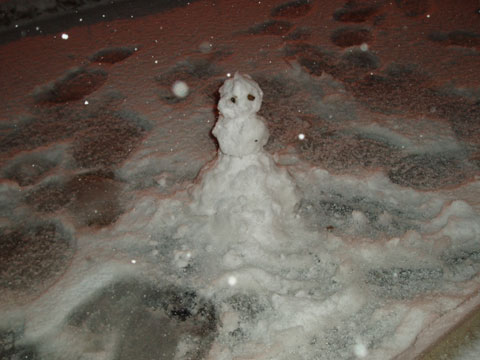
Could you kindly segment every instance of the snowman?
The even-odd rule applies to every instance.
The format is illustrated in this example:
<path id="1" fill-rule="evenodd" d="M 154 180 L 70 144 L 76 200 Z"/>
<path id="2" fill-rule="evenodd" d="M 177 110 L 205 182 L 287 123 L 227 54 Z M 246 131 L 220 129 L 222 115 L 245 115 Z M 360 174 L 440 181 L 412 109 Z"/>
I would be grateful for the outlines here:
<path id="1" fill-rule="evenodd" d="M 271 156 L 263 148 L 268 140 L 269 134 L 263 118 L 257 114 L 261 106 L 263 93 L 258 84 L 249 75 L 242 75 L 237 72 L 233 78 L 227 79 L 219 91 L 221 97 L 218 104 L 219 118 L 212 132 L 219 142 L 218 157 L 200 173 L 198 185 L 194 185 L 192 209 L 195 214 L 208 216 L 211 220 L 212 232 L 234 237 L 239 241 L 255 240 L 261 242 L 274 236 L 275 228 L 285 223 L 285 219 L 293 215 L 295 204 L 299 201 L 296 187 L 286 170 L 277 166 Z"/>

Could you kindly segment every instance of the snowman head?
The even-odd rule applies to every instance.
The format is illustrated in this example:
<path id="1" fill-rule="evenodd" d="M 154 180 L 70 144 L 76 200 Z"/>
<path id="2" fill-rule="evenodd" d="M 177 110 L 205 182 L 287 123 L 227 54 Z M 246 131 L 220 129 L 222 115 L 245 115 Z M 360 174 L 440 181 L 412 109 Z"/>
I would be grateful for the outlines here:
<path id="1" fill-rule="evenodd" d="M 232 79 L 227 79 L 219 91 L 221 97 L 218 106 L 219 111 L 224 117 L 231 118 L 242 117 L 252 115 L 259 111 L 262 101 L 263 93 L 258 84 L 247 75 L 242 75 L 237 72 Z"/>

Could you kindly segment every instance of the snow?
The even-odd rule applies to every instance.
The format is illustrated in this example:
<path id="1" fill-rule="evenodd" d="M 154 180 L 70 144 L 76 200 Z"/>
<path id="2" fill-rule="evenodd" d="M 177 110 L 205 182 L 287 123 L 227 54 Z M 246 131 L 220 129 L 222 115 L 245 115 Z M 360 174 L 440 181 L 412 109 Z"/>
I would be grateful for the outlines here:
<path id="1" fill-rule="evenodd" d="M 103 8 L 104 23 L 68 28 L 69 40 L 58 45 L 49 34 L 3 45 L 7 71 L 3 73 L 2 146 L 0 197 L 1 247 L 19 241 L 22 251 L 2 248 L 2 255 L 13 253 L 12 261 L 1 261 L 0 353 L 19 357 L 111 359 L 148 358 L 231 360 L 250 359 L 415 359 L 480 305 L 480 187 L 475 123 L 478 79 L 473 65 L 477 49 L 417 38 L 425 29 L 417 16 L 405 15 L 401 3 L 362 9 L 351 17 L 373 15 L 362 25 L 345 24 L 331 15 L 354 11 L 340 2 L 268 2 L 249 2 L 230 10 L 230 2 L 194 2 L 185 8 L 116 20 Z M 337 27 L 353 31 L 356 44 L 341 46 L 331 41 L 331 34 Z M 438 15 L 450 5 L 437 3 L 428 26 L 447 31 Z M 389 66 L 415 59 L 417 68 Z M 6 345 L 11 337 L 15 337 L 15 353 Z M 460 68 L 450 66 L 462 52 Z M 34 56 L 19 57 L 27 48 Z M 103 60 L 96 63 L 94 54 L 102 54 Z"/>
<path id="2" fill-rule="evenodd" d="M 228 284 L 231 286 L 235 286 L 237 283 L 237 279 L 236 277 L 232 275 L 233 276 L 229 276 L 228 279 Z"/>
<path id="3" fill-rule="evenodd" d="M 466 346 L 455 356 L 454 360 L 473 360 L 477 359 L 479 354 L 480 354 L 480 342 L 477 337 L 477 339 L 475 342 L 471 343 Z"/>
<path id="4" fill-rule="evenodd" d="M 263 147 L 268 140 L 268 131 L 262 119 L 256 113 L 260 110 L 263 93 L 257 84 L 249 76 L 236 73 L 233 78 L 226 80 L 220 91 L 219 109 L 220 116 L 212 132 L 218 138 L 220 150 L 217 158 L 202 171 L 198 186 L 190 190 L 195 198 L 191 206 L 195 214 L 210 216 L 210 229 L 215 236 L 220 238 L 228 235 L 234 242 L 257 243 L 263 246 L 272 245 L 278 242 L 284 230 L 280 228 L 289 218 L 293 219 L 293 210 L 299 199 L 295 185 L 285 169 L 278 168 L 269 154 L 264 151 Z"/>
<path id="5" fill-rule="evenodd" d="M 176 81 L 172 86 L 172 91 L 176 97 L 183 98 L 187 96 L 189 91 L 189 87 L 188 86 L 185 82 L 181 81 Z"/>
<path id="6" fill-rule="evenodd" d="M 260 152 L 267 142 L 269 137 L 268 130 L 263 119 L 256 114 L 260 109 L 262 101 L 263 93 L 257 84 L 248 76 L 242 76 L 237 72 L 232 79 L 227 80 L 219 90 L 220 98 L 218 108 L 220 112 L 220 116 L 212 132 L 213 135 L 218 139 L 221 151 L 227 155 L 239 157 Z"/>
<path id="7" fill-rule="evenodd" d="M 368 354 L 368 350 L 364 344 L 360 342 L 358 342 L 354 347 L 354 353 L 357 358 L 365 358 Z"/>
<path id="8" fill-rule="evenodd" d="M 264 133 L 261 127 L 252 132 L 239 126 L 242 131 L 228 131 L 216 125 L 213 132 L 219 140 L 220 149 L 217 157 L 201 171 L 198 182 L 188 189 L 193 198 L 190 207 L 193 217 L 188 220 L 174 219 L 181 224 L 181 233 L 175 237 L 186 242 L 186 247 L 195 254 L 195 262 L 204 261 L 203 270 L 209 279 L 218 279 L 203 287 L 207 294 L 219 300 L 229 296 L 232 290 L 259 294 L 266 304 L 260 320 L 254 323 L 242 321 L 242 314 L 228 306 L 223 314 L 219 337 L 210 354 L 211 359 L 231 359 L 239 357 L 287 359 L 364 357 L 389 358 L 399 355 L 398 349 L 412 347 L 417 336 L 430 320 L 428 312 L 422 305 L 409 309 L 403 306 L 392 312 L 397 314 L 386 321 L 385 315 L 379 315 L 383 326 L 378 330 L 376 321 L 365 323 L 363 319 L 388 310 L 381 307 L 385 297 L 408 299 L 442 285 L 437 279 L 442 276 L 437 257 L 444 253 L 450 244 L 434 245 L 446 236 L 459 247 L 469 246 L 479 235 L 472 230 L 477 227 L 478 215 L 465 201 L 443 202 L 433 196 L 399 188 L 377 174 L 361 180 L 350 176 L 338 177 L 318 168 L 294 172 L 294 179 L 262 149 L 248 147 L 248 142 Z M 345 233 L 361 237 L 355 240 L 308 229 L 308 223 L 294 215 L 302 197 L 321 199 L 321 194 L 313 193 L 307 184 L 321 184 L 322 194 L 342 193 L 344 197 L 362 195 L 372 199 L 382 199 L 384 210 L 378 216 L 379 227 L 392 227 L 392 223 L 398 224 L 398 209 L 422 213 L 423 225 L 416 230 L 406 232 L 403 236 L 388 239 L 385 247 L 370 242 L 373 226 L 365 213 L 372 209 L 354 209 L 330 215 L 345 227 Z M 263 120 L 255 114 L 260 108 L 262 91 L 252 79 L 237 73 L 232 79 L 227 79 L 220 92 L 218 124 L 228 121 L 246 123 Z M 315 338 L 328 335 L 332 323 L 349 328 L 344 335 L 322 350 L 308 350 Z M 378 347 L 378 340 L 389 337 L 395 333 L 397 347 Z M 232 343 L 228 333 L 234 333 L 237 325 L 246 336 L 246 340 Z M 240 103 L 252 91 L 259 98 L 258 104 Z M 371 288 L 367 290 L 354 285 L 364 277 Z M 448 230 L 453 222 L 466 231 Z M 245 153 L 237 151 L 236 146 L 251 149 Z M 453 213 L 458 220 L 449 222 Z M 230 101 L 234 95 L 237 102 Z M 360 335 L 366 340 L 357 340 Z"/>

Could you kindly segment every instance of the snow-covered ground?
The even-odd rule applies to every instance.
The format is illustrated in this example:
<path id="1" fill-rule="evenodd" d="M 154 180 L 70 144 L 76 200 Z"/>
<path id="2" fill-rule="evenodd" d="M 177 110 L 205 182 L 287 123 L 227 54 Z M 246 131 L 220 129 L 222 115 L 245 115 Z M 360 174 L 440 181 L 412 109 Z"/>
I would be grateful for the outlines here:
<path id="1" fill-rule="evenodd" d="M 198 1 L 146 14 L 141 1 L 130 16 L 110 16 L 108 8 L 76 14 L 77 20 L 52 34 L 33 23 L 19 25 L 17 40 L 1 41 L 0 63 L 0 358 L 69 359 L 416 359 L 477 309 L 480 302 L 480 129 L 479 6 L 477 2 L 395 1 Z M 237 72 L 250 75 L 263 91 L 262 115 L 270 135 L 264 149 L 248 141 L 267 139 L 238 127 L 243 140 L 235 140 L 236 127 L 211 132 L 220 115 L 227 120 L 256 119 L 257 108 L 246 117 L 224 106 L 241 106 L 237 96 L 247 96 L 247 107 L 261 99 L 255 85 L 246 93 L 218 89 Z M 460 360 L 478 352 L 478 344 L 462 345 Z M 16 28 L 13 22 L 3 29 L 10 39 Z M 217 109 L 221 94 L 228 104 Z"/>

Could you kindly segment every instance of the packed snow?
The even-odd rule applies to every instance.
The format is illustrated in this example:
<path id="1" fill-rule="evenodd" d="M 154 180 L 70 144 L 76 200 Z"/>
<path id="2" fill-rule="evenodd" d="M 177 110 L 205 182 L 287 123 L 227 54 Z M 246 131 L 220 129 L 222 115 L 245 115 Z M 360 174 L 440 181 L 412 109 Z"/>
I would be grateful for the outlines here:
<path id="1" fill-rule="evenodd" d="M 477 133 L 478 85 L 467 71 L 441 82 L 461 52 L 464 68 L 472 69 L 478 52 L 475 33 L 436 32 L 428 35 L 428 50 L 417 57 L 418 67 L 405 62 L 405 44 L 415 50 L 422 30 L 444 24 L 426 2 L 400 2 L 376 4 L 299 1 L 251 2 L 177 2 L 186 8 L 156 13 L 110 21 L 110 14 L 96 13 L 106 22 L 68 29 L 33 40 L 29 37 L 4 45 L 8 70 L 2 75 L 3 85 L 0 202 L 0 358 L 119 360 L 135 359 L 290 360 L 416 359 L 480 305 L 480 186 Z M 465 346 L 458 359 L 467 359 L 478 352 L 478 343 Z M 23 56 L 21 67 L 15 67 L 26 46 L 35 56 Z M 27 81 L 16 81 L 26 68 L 31 70 Z M 447 55 L 435 67 L 440 47 Z M 23 2 L 15 1 L 1 8 L 18 8 Z M 16 22 L 21 14 L 12 11 L 9 19 Z M 333 42 L 330 48 L 318 45 Z"/>

